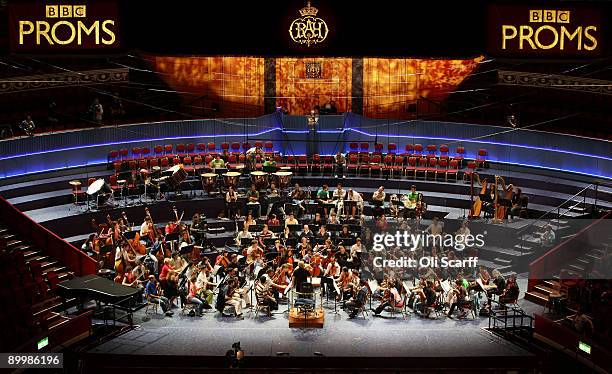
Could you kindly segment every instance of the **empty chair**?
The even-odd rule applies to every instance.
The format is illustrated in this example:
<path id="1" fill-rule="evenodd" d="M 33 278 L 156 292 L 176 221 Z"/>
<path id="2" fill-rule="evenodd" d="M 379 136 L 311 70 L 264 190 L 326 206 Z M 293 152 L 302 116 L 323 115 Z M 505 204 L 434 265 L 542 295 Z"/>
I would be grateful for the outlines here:
<path id="1" fill-rule="evenodd" d="M 397 144 L 393 143 L 389 143 L 387 147 L 388 151 L 388 153 L 395 153 L 397 150 Z"/>
<path id="2" fill-rule="evenodd" d="M 485 167 L 485 164 L 487 160 L 488 152 L 486 149 L 479 149 L 477 153 L 476 162 L 479 167 Z"/>
<path id="3" fill-rule="evenodd" d="M 449 157 L 449 149 L 448 145 L 442 144 L 444 145 L 440 145 L 440 149 L 439 147 L 440 153 L 439 158 L 442 159 L 448 159 Z"/>

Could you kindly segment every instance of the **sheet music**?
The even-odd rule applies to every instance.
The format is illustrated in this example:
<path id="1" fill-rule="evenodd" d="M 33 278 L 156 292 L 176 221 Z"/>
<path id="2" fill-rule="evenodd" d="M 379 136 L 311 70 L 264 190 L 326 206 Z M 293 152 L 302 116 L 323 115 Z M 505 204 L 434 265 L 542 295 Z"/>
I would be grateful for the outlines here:
<path id="1" fill-rule="evenodd" d="M 245 257 L 242 255 L 237 255 L 238 262 L 239 261 L 243 258 Z"/>
<path id="2" fill-rule="evenodd" d="M 451 291 L 451 286 L 449 281 L 447 280 L 443 280 L 445 281 L 440 282 L 440 285 L 444 292 L 445 293 L 447 293 Z"/>
<path id="3" fill-rule="evenodd" d="M 374 280 L 368 280 L 367 282 L 371 292 L 373 293 L 377 291 L 379 287 L 377 280 L 373 279 Z"/>
<path id="4" fill-rule="evenodd" d="M 341 292 L 338 286 L 337 286 L 335 278 L 331 278 L 332 280 L 333 285 L 336 293 L 336 295 L 341 295 Z"/>
<path id="5" fill-rule="evenodd" d="M 213 269 L 212 274 L 214 276 L 216 276 L 218 272 L 221 267 L 221 265 L 215 265 Z"/>
<path id="6" fill-rule="evenodd" d="M 402 283 L 403 287 L 407 293 L 410 293 L 411 292 L 410 288 L 411 288 L 408 282 L 409 281 L 403 281 Z"/>
<path id="7" fill-rule="evenodd" d="M 476 281 L 479 286 L 485 291 L 494 288 L 496 288 L 496 286 L 492 285 L 484 285 L 484 284 L 480 278 L 477 278 Z"/>
<path id="8" fill-rule="evenodd" d="M 287 286 L 283 292 L 283 295 L 285 295 L 292 289 L 293 285 L 293 280 L 291 280 L 289 284 Z"/>

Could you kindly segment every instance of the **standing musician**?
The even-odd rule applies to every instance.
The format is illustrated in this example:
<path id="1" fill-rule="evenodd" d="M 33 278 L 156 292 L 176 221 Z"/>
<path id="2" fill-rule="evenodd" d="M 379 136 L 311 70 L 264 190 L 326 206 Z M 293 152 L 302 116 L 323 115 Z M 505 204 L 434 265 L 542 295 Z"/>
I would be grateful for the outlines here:
<path id="1" fill-rule="evenodd" d="M 334 157 L 335 165 L 335 178 L 345 178 L 346 158 L 339 150 Z"/>
<path id="2" fill-rule="evenodd" d="M 331 197 L 329 191 L 328 185 L 324 184 L 321 189 L 318 190 L 317 195 L 317 202 L 321 205 L 323 206 L 323 210 L 325 219 L 327 219 L 328 215 L 328 210 L 325 204 L 328 204 L 332 202 Z"/>
<path id="3" fill-rule="evenodd" d="M 240 210 L 238 206 L 238 195 L 233 186 L 229 186 L 228 190 L 225 197 L 226 207 L 227 213 L 227 217 L 231 219 L 238 218 L 240 215 Z"/>
<path id="4" fill-rule="evenodd" d="M 302 292 L 302 288 L 303 284 L 307 282 L 308 279 L 311 275 L 308 269 L 310 269 L 304 261 L 298 261 L 298 267 L 293 271 L 291 283 L 294 285 L 297 292 Z"/>
<path id="5" fill-rule="evenodd" d="M 256 164 L 257 156 L 262 156 L 262 152 L 260 148 L 258 147 L 252 147 L 246 151 L 246 154 L 247 168 L 252 171 L 256 170 Z"/>

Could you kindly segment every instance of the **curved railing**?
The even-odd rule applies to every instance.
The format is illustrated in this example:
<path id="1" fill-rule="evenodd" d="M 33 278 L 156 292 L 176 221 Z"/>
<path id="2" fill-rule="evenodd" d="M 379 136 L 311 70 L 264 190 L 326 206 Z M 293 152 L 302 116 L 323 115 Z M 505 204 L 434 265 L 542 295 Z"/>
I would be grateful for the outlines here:
<path id="1" fill-rule="evenodd" d="M 382 143 L 385 147 L 390 143 L 396 143 L 400 154 L 406 144 L 448 144 L 453 155 L 457 146 L 465 147 L 468 158 L 474 158 L 479 149 L 487 149 L 489 161 L 506 164 L 576 173 L 594 177 L 612 179 L 612 142 L 604 140 L 529 130 L 515 130 L 504 127 L 433 121 L 399 121 L 371 119 L 351 114 L 334 116 L 320 116 L 316 140 L 318 153 L 329 154 L 339 151 L 347 151 L 350 142 L 368 142 L 372 151 L 374 143 Z M 257 118 L 237 119 L 214 119 L 158 122 L 66 131 L 0 141 L 0 177 L 7 177 L 50 170 L 104 163 L 109 151 L 121 148 L 144 147 L 152 148 L 156 145 L 185 143 L 214 142 L 218 145 L 223 142 L 269 140 L 274 142 L 278 151 L 287 154 L 301 154 L 307 152 L 308 146 L 305 140 L 308 130 L 305 116 L 284 116 L 278 113 Z"/>

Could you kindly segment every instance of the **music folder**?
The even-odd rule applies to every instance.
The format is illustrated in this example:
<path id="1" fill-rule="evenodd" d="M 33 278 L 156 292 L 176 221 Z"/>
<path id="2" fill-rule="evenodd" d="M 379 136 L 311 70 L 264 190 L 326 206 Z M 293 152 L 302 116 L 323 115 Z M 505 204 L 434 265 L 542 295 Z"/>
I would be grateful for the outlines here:
<path id="1" fill-rule="evenodd" d="M 218 272 L 221 267 L 221 265 L 215 265 L 213 268 L 212 275 L 215 276 L 216 276 Z"/>
<path id="2" fill-rule="evenodd" d="M 450 282 L 447 280 L 443 280 L 445 281 L 440 282 L 440 285 L 444 292 L 445 293 L 446 293 L 450 292 L 451 288 Z"/>
<path id="3" fill-rule="evenodd" d="M 330 278 L 332 279 L 332 283 L 334 287 L 334 289 L 336 293 L 336 295 L 341 295 L 341 292 L 336 282 L 335 278 Z"/>
<path id="4" fill-rule="evenodd" d="M 373 293 L 377 291 L 379 287 L 378 283 L 376 279 L 371 279 L 373 280 L 368 280 L 367 282 L 371 292 Z"/>

